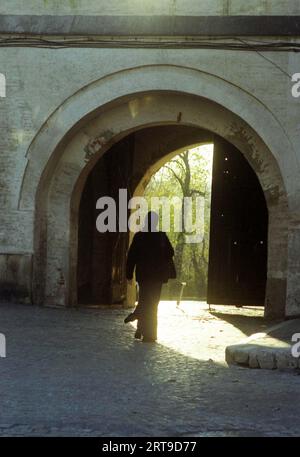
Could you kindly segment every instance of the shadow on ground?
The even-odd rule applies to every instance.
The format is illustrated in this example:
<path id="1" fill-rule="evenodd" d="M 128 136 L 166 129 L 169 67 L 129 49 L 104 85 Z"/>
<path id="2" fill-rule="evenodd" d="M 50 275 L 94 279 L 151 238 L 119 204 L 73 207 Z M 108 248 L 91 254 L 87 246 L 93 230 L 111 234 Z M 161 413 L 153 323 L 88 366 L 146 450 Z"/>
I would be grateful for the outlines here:
<path id="1" fill-rule="evenodd" d="M 262 316 L 253 316 L 241 315 L 240 313 L 234 314 L 224 313 L 216 311 L 210 311 L 211 315 L 220 319 L 224 320 L 235 327 L 239 328 L 246 336 L 249 336 L 255 332 L 264 332 L 269 326 L 274 325 L 281 321 L 267 320 Z"/>

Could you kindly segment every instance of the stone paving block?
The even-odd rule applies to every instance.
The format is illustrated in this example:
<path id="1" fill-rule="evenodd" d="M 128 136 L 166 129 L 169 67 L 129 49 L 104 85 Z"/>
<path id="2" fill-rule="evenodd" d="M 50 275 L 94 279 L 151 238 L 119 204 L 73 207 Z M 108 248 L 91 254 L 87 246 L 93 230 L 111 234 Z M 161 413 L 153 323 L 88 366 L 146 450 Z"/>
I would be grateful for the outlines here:
<path id="1" fill-rule="evenodd" d="M 257 357 L 257 355 L 255 351 L 250 351 L 249 356 L 249 367 L 252 368 L 258 368 L 260 367 L 259 364 Z"/>
<path id="2" fill-rule="evenodd" d="M 234 359 L 236 363 L 240 364 L 247 365 L 249 360 L 249 354 L 247 350 L 244 349 L 246 348 L 240 347 L 236 347 L 234 354 Z"/>
<path id="3" fill-rule="evenodd" d="M 299 367 L 299 359 L 296 358 L 292 356 L 291 351 L 285 350 L 281 350 L 283 351 L 278 350 L 276 353 L 276 364 L 278 369 L 294 369 Z"/>
<path id="4" fill-rule="evenodd" d="M 300 358 L 293 357 L 291 351 L 292 335 L 299 332 L 300 324 L 300 319 L 294 319 L 277 324 L 265 332 L 258 334 L 254 334 L 239 344 L 227 346 L 225 351 L 227 364 L 240 364 L 245 365 L 245 363 L 251 368 L 273 369 L 277 368 L 281 370 L 290 369 L 296 369 L 300 368 Z"/>
<path id="5" fill-rule="evenodd" d="M 276 367 L 276 363 L 274 354 L 272 350 L 259 350 L 257 354 L 257 358 L 260 368 L 265 369 L 275 369 Z"/>

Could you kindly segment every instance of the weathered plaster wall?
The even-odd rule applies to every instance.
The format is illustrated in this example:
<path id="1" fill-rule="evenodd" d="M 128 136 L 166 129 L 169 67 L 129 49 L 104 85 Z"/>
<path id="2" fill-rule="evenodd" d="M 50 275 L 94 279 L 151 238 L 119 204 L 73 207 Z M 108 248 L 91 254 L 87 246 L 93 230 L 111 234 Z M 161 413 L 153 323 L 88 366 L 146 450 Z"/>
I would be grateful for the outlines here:
<path id="1" fill-rule="evenodd" d="M 25 0 L 2 0 L 0 7 L 0 14 L 34 14 L 75 14 L 90 15 L 94 14 L 109 15 L 129 15 L 133 14 L 138 15 L 175 15 L 252 15 L 250 14 L 284 15 L 299 14 L 300 8 L 298 0 L 217 0 L 112 0 L 108 2 L 105 0 Z"/>
<path id="2" fill-rule="evenodd" d="M 125 69 L 149 65 L 175 65 L 197 69 L 204 73 L 214 75 L 256 98 L 279 121 L 296 151 L 299 149 L 300 138 L 299 121 L 299 99 L 292 98 L 290 78 L 283 72 L 291 74 L 298 71 L 300 64 L 298 54 L 278 53 L 268 53 L 267 57 L 283 70 L 282 71 L 255 53 L 242 52 L 193 50 L 170 50 L 88 49 L 56 50 L 24 49 L 1 49 L 0 52 L 1 72 L 5 73 L 7 80 L 7 98 L 0 99 L 1 125 L 1 153 L 3 158 L 1 170 L 1 184 L 5 191 L 1 193 L 1 206 L 17 209 L 22 178 L 27 161 L 26 152 L 35 135 L 54 110 L 80 89 L 103 77 Z M 124 85 L 127 77 L 124 73 Z M 247 112 L 247 105 L 242 108 Z"/>
<path id="3" fill-rule="evenodd" d="M 129 95 L 140 90 L 184 90 L 179 74 L 186 72 L 184 91 L 190 91 L 215 100 L 240 116 L 259 134 L 278 161 L 289 203 L 290 247 L 289 251 L 288 314 L 300 313 L 299 249 L 300 241 L 300 185 L 299 181 L 300 141 L 300 99 L 291 96 L 291 75 L 300 71 L 299 54 L 279 52 L 264 53 L 192 49 L 62 49 L 0 48 L 0 72 L 5 74 L 7 83 L 7 98 L 0 98 L 0 253 L 3 265 L 9 265 L 5 260 L 7 255 L 32 255 L 34 251 L 34 211 L 37 186 L 48 161 L 57 144 L 72 126 L 88 115 L 89 110 L 113 101 L 115 97 Z M 298 1 L 260 1 L 244 2 L 240 1 L 132 2 L 110 2 L 88 1 L 58 2 L 8 1 L 2 0 L 0 7 L 0 14 L 58 14 L 132 14 L 163 14 L 193 15 L 218 14 L 299 14 L 300 6 Z M 30 268 L 21 273 L 26 276 L 25 284 L 30 284 Z M 97 130 L 86 131 L 86 139 L 97 135 Z M 126 114 L 131 116 L 135 109 L 133 104 Z M 63 194 L 52 193 L 52 198 L 61 198 Z M 12 277 L 12 271 L 6 271 L 6 277 Z M 64 149 L 62 145 L 57 154 L 62 154 Z M 65 190 L 69 178 L 65 175 Z M 117 131 L 117 124 L 109 127 Z M 69 105 L 70 113 L 64 117 Z M 243 142 L 243 131 L 239 138 Z M 97 86 L 97 92 L 91 89 Z"/>

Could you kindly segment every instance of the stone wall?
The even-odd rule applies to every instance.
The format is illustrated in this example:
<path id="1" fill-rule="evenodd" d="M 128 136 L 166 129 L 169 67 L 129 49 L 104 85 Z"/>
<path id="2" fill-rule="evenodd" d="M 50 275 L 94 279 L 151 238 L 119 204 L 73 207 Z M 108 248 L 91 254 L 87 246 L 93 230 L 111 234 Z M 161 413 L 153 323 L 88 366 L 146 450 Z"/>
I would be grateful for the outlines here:
<path id="1" fill-rule="evenodd" d="M 41 265 L 36 259 L 38 251 L 48 255 L 48 240 L 56 242 L 56 235 L 50 230 L 57 222 L 61 232 L 68 229 L 63 215 L 73 210 L 68 199 L 57 215 L 49 214 L 51 205 L 71 195 L 79 175 L 93 163 L 86 164 L 82 152 L 89 142 L 106 132 L 104 142 L 117 141 L 125 128 L 129 131 L 155 122 L 155 105 L 152 93 L 182 93 L 186 96 L 179 109 L 168 107 L 160 107 L 159 122 L 178 122 L 178 114 L 183 112 L 182 123 L 188 118 L 189 105 L 188 96 L 200 96 L 232 114 L 206 121 L 205 103 L 200 106 L 201 116 L 191 115 L 192 121 L 219 134 L 226 131 L 239 148 L 242 144 L 254 149 L 249 156 L 256 168 L 266 175 L 269 167 L 264 159 L 267 150 L 271 153 L 281 180 L 282 217 L 274 213 L 273 229 L 276 236 L 276 220 L 281 228 L 284 218 L 289 229 L 289 255 L 272 251 L 273 276 L 277 282 L 284 280 L 281 272 L 288 261 L 287 305 L 286 315 L 300 314 L 299 270 L 300 210 L 300 137 L 299 133 L 300 101 L 291 94 L 291 76 L 300 71 L 299 54 L 291 52 L 265 52 L 201 49 L 165 49 L 119 48 L 115 43 L 113 47 L 54 49 L 27 47 L 0 47 L 0 72 L 6 76 L 6 98 L 0 98 L 0 258 L 1 270 L 0 283 L 3 291 L 15 284 L 15 296 L 26 300 L 32 296 L 30 260 L 37 265 Z M 299 2 L 269 1 L 212 1 L 200 2 L 196 1 L 172 2 L 136 2 L 67 1 L 63 2 L 3 1 L 0 7 L 1 20 L 18 33 L 18 19 L 6 19 L 5 15 L 117 15 L 240 15 L 296 15 L 300 13 Z M 53 272 L 58 275 L 60 293 L 67 297 L 68 270 L 66 266 L 69 247 L 61 241 L 64 260 L 53 259 L 53 252 L 47 261 L 54 263 L 48 273 L 45 264 L 45 281 L 51 283 Z M 124 106 L 121 117 L 113 116 L 113 108 L 122 102 Z M 277 187 L 277 177 L 269 171 L 270 188 Z M 65 305 L 65 299 L 53 292 L 53 301 Z M 41 224 L 46 226 L 42 237 L 37 241 L 36 235 Z M 250 131 L 255 133 L 259 139 L 255 145 Z M 142 102 L 139 96 L 140 92 L 149 94 Z M 220 125 L 231 117 L 225 130 Z M 269 40 L 280 41 L 282 37 L 272 36 Z M 55 186 L 61 178 L 63 188 Z M 288 202 L 288 217 L 285 209 Z"/>

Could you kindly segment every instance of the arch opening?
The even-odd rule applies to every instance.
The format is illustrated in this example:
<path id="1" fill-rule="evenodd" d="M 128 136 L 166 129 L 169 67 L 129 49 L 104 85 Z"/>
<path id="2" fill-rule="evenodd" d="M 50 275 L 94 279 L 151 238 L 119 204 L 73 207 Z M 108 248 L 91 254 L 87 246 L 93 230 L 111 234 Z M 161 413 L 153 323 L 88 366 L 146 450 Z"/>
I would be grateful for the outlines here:
<path id="1" fill-rule="evenodd" d="M 215 148 L 213 186 L 211 214 L 210 246 L 208 264 L 208 294 L 202 290 L 202 297 L 193 297 L 204 299 L 211 304 L 264 305 L 267 274 L 267 250 L 268 212 L 261 186 L 254 172 L 240 152 L 229 143 L 206 131 L 187 127 L 167 126 L 143 129 L 126 137 L 111 148 L 97 163 L 87 179 L 81 199 L 79 211 L 79 223 L 77 277 L 78 303 L 83 304 L 122 303 L 131 301 L 127 294 L 125 270 L 126 254 L 131 234 L 118 232 L 118 215 L 114 233 L 98 233 L 95 222 L 100 211 L 96 209 L 97 198 L 110 197 L 116 202 L 116 215 L 121 214 L 120 205 L 126 205 L 126 228 L 129 215 L 128 200 L 133 196 L 143 196 L 154 173 L 165 164 L 180 151 L 186 151 L 194 141 L 198 140 L 198 144 L 214 142 Z M 187 280 L 183 267 L 182 256 L 193 259 L 193 268 L 197 268 L 199 254 L 196 253 L 202 241 L 186 247 L 184 241 L 185 234 L 181 232 L 179 236 L 174 237 L 175 246 L 175 259 L 178 272 L 177 284 Z M 176 147 L 175 151 L 168 151 L 167 142 L 171 137 Z M 120 189 L 126 190 L 126 200 L 120 201 L 119 194 Z M 188 187 L 179 198 L 187 197 L 190 192 L 190 183 Z M 203 275 L 199 273 L 199 283 Z M 191 175 L 191 166 L 187 172 Z M 188 284 L 187 291 L 192 287 Z"/>
<path id="2" fill-rule="evenodd" d="M 208 141 L 213 137 L 223 138 L 239 150 L 254 171 L 263 191 L 269 215 L 268 272 L 266 291 L 266 313 L 270 315 L 282 316 L 284 312 L 286 293 L 286 265 L 287 235 L 287 199 L 278 165 L 267 147 L 253 129 L 243 120 L 224 108 L 206 99 L 178 93 L 160 93 L 151 94 L 150 102 L 145 101 L 145 94 L 140 95 L 141 101 L 138 105 L 141 109 L 135 118 L 131 113 L 128 100 L 113 107 L 104 114 L 91 120 L 60 146 L 60 151 L 54 151 L 55 163 L 50 160 L 42 175 L 36 197 L 36 214 L 34 280 L 35 302 L 51 305 L 77 305 L 78 223 L 80 201 L 87 178 L 99 160 L 112 147 L 116 148 L 119 140 L 126 137 L 131 133 L 137 136 L 142 129 L 160 128 L 171 129 L 181 132 L 182 147 Z M 140 154 L 138 158 L 141 167 L 140 172 L 134 175 L 135 193 L 142 189 L 155 167 L 160 167 L 156 156 L 152 157 L 153 163 L 145 163 L 145 155 Z M 165 145 L 164 151 L 165 157 L 178 149 L 178 138 L 171 135 Z M 278 259 L 278 249 L 285 254 Z M 177 113 L 175 121 L 173 113 Z M 130 170 L 130 160 L 127 165 Z"/>

